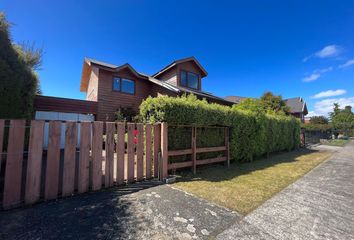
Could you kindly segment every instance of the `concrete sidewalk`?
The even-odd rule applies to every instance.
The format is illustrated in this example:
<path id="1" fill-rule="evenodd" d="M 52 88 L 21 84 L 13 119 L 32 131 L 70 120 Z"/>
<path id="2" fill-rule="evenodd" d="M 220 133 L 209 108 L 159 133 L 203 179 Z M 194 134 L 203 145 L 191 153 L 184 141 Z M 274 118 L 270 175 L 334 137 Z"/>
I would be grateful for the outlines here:
<path id="1" fill-rule="evenodd" d="M 236 223 L 231 227 L 217 236 L 217 239 L 342 239 L 354 239 L 354 143 L 352 140 L 348 145 L 341 149 L 336 151 L 332 157 L 299 180 L 285 189 L 274 197 Z"/>

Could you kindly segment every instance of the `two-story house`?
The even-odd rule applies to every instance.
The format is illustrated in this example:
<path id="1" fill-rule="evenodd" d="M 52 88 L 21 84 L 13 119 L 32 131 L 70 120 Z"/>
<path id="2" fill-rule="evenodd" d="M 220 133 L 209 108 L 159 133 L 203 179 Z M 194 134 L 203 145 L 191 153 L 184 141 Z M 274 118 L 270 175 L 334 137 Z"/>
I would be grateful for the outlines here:
<path id="1" fill-rule="evenodd" d="M 191 93 L 195 95 L 200 99 L 204 98 L 208 101 L 226 105 L 232 105 L 232 102 L 203 91 L 202 86 L 203 78 L 207 76 L 207 72 L 197 60 L 193 57 L 178 60 L 173 62 L 151 76 L 138 72 L 131 65 L 127 64 L 118 66 L 87 58 L 84 59 L 80 88 L 80 91 L 86 93 L 86 100 L 97 102 L 97 111 L 96 120 L 106 121 L 110 121 L 114 120 L 114 113 L 120 108 L 131 108 L 137 112 L 141 102 L 149 96 L 155 97 L 161 95 L 178 96 L 185 93 L 189 94 Z"/>

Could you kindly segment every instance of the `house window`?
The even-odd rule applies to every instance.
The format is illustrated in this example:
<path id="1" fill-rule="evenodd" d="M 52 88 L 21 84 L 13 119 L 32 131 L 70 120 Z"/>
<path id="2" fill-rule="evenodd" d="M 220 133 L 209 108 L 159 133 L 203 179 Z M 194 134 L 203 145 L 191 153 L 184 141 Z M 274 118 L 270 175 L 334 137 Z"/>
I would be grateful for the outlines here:
<path id="1" fill-rule="evenodd" d="M 135 94 L 135 81 L 128 79 L 116 77 L 114 77 L 113 80 L 113 90 L 116 91 L 129 94 Z"/>
<path id="2" fill-rule="evenodd" d="M 180 74 L 180 85 L 186 87 L 195 89 L 199 89 L 199 75 L 191 72 L 181 71 Z"/>

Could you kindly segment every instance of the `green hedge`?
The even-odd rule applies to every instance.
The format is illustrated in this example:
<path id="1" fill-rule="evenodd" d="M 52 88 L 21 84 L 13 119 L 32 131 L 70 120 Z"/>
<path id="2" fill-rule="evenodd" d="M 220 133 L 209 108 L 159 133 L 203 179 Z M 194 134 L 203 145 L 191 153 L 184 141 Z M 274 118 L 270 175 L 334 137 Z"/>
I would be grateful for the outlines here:
<path id="1" fill-rule="evenodd" d="M 230 126 L 230 153 L 232 159 L 240 161 L 249 161 L 256 157 L 273 152 L 293 149 L 298 147 L 300 143 L 300 122 L 292 117 L 262 114 L 239 110 L 234 108 L 217 104 L 210 104 L 203 100 L 199 100 L 193 95 L 176 97 L 161 96 L 156 98 L 149 97 L 140 105 L 140 114 L 143 121 L 152 123 L 159 122 L 167 122 L 171 124 L 190 124 L 200 126 Z M 182 146 L 185 141 L 191 141 L 184 137 L 177 137 L 187 133 L 182 133 L 174 132 L 170 144 L 178 149 L 178 145 Z M 201 139 L 199 144 L 212 144 L 220 142 L 220 134 L 206 134 L 205 138 Z"/>

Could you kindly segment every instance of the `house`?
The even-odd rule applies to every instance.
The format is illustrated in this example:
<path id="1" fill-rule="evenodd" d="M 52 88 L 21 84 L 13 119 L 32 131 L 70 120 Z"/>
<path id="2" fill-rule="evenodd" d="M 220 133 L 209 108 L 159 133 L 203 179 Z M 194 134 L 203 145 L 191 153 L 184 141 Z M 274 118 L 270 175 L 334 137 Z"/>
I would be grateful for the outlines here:
<path id="1" fill-rule="evenodd" d="M 303 122 L 305 121 L 305 117 L 308 113 L 308 111 L 306 103 L 302 97 L 293 97 L 295 98 L 284 99 L 284 100 L 286 104 L 289 108 L 290 110 L 290 114 L 297 118 L 298 118 Z M 237 104 L 244 100 L 245 99 L 247 99 L 247 97 L 235 96 L 229 96 L 225 98 L 225 99 L 234 103 Z"/>
<path id="2" fill-rule="evenodd" d="M 290 109 L 290 113 L 297 118 L 298 118 L 303 122 L 305 121 L 305 117 L 308 113 L 308 111 L 306 103 L 302 97 L 296 97 L 294 98 L 284 99 L 284 100 L 286 104 Z"/>
<path id="3" fill-rule="evenodd" d="M 233 102 L 224 99 L 202 90 L 202 84 L 203 80 L 208 74 L 201 64 L 194 58 L 194 57 L 190 57 L 174 61 L 151 76 L 137 71 L 128 63 L 118 66 L 88 58 L 84 58 L 80 89 L 80 91 L 86 93 L 86 100 L 97 102 L 97 111 L 96 120 L 103 121 L 110 121 L 114 120 L 114 113 L 120 108 L 130 108 L 137 112 L 142 101 L 149 96 L 156 97 L 160 95 L 177 96 L 184 94 L 193 94 L 202 99 L 206 99 L 207 101 L 231 106 Z"/>

